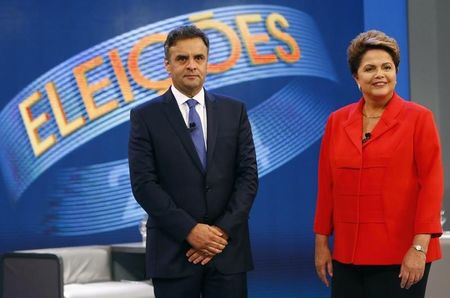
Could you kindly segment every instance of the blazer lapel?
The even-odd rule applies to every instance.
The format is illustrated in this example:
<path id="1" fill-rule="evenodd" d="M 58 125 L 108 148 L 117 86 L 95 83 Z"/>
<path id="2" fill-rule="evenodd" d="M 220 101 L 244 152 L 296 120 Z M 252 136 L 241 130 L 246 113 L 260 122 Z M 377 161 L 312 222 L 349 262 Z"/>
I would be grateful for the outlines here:
<path id="1" fill-rule="evenodd" d="M 207 169 L 208 169 L 213 160 L 214 146 L 215 148 L 218 127 L 217 116 L 217 107 L 215 99 L 213 95 L 208 93 L 205 90 L 205 101 L 207 112 Z"/>
<path id="2" fill-rule="evenodd" d="M 195 147 L 192 140 L 188 129 L 182 115 L 181 114 L 177 103 L 170 89 L 164 94 L 164 108 L 163 110 L 167 118 L 180 140 L 194 163 L 201 172 L 204 173 L 204 170 Z"/>
<path id="3" fill-rule="evenodd" d="M 377 124 L 372 132 L 372 136 L 370 140 L 365 144 L 372 142 L 381 136 L 394 127 L 398 124 L 398 120 L 396 118 L 399 113 L 403 107 L 403 101 L 395 92 L 392 98 L 386 107 L 385 111 L 384 111 L 380 120 Z"/>
<path id="4" fill-rule="evenodd" d="M 364 101 L 361 99 L 354 107 L 350 112 L 347 120 L 344 124 L 344 129 L 349 138 L 354 145 L 361 154 L 362 150 L 362 123 L 361 108 Z"/>
<path id="5" fill-rule="evenodd" d="M 398 120 L 396 118 L 403 106 L 403 101 L 395 92 L 393 96 L 388 104 L 381 118 L 375 127 L 371 134 L 371 138 L 364 144 L 364 146 L 368 145 L 394 127 L 398 124 Z M 356 106 L 350 111 L 348 119 L 344 124 L 345 131 L 350 139 L 354 145 L 358 148 L 359 152 L 362 152 L 362 117 L 361 113 L 364 102 L 362 97 Z"/>

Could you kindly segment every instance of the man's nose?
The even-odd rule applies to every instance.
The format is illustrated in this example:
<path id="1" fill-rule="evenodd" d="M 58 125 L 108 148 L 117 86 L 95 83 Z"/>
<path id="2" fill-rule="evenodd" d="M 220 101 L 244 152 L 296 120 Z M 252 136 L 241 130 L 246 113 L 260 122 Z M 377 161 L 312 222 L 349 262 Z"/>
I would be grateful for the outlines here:
<path id="1" fill-rule="evenodd" d="M 189 58 L 187 66 L 189 69 L 196 69 L 196 65 L 195 60 L 194 58 Z"/>

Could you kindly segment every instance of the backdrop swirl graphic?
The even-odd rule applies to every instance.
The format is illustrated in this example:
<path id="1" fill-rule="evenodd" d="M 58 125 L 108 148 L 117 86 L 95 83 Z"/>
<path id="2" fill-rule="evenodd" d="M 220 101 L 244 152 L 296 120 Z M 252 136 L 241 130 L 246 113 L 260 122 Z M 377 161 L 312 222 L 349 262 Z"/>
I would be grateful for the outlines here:
<path id="1" fill-rule="evenodd" d="M 48 171 L 54 164 L 84 144 L 128 120 L 130 109 L 159 95 L 169 84 L 163 64 L 162 42 L 166 33 L 177 26 L 193 23 L 204 27 L 211 40 L 210 65 L 221 66 L 211 70 L 204 88 L 210 91 L 226 86 L 267 78 L 286 77 L 286 84 L 273 94 L 261 99 L 259 104 L 248 111 L 254 134 L 260 177 L 268 174 L 291 160 L 320 138 L 327 117 L 333 107 L 321 94 L 320 90 L 310 90 L 301 79 L 306 77 L 319 78 L 333 83 L 338 80 L 314 20 L 307 14 L 289 7 L 266 5 L 241 5 L 196 12 L 167 19 L 136 29 L 101 43 L 67 60 L 36 79 L 12 99 L 0 113 L 0 117 L 5 120 L 0 129 L 0 158 L 2 170 L 12 197 L 17 201 L 33 182 Z M 60 236 L 87 235 L 135 226 L 144 213 L 133 199 L 129 184 L 127 159 L 89 165 L 64 169 L 54 178 L 51 196 L 54 203 L 48 211 L 49 219 L 46 223 L 45 231 Z M 53 140 L 43 151 L 37 154 L 30 143 L 30 134 L 18 107 L 29 100 L 35 100 L 29 106 L 28 117 L 36 119 L 42 115 L 47 115 L 47 120 L 35 130 L 40 141 Z M 246 21 L 252 36 L 266 36 L 273 37 L 257 44 L 258 56 L 251 51 L 249 38 L 243 29 L 242 20 Z M 63 133 L 57 118 L 59 106 L 67 124 L 79 124 L 68 133 Z M 282 53 L 293 53 L 292 40 L 300 47 L 299 59 L 283 59 Z M 278 54 L 276 61 L 255 61 L 255 57 L 273 54 L 275 48 Z M 274 20 L 275 28 L 269 26 L 270 20 Z M 96 107 L 90 108 L 86 105 L 95 102 Z M 221 62 L 228 59 L 234 63 L 225 64 Z M 91 102 L 85 93 L 90 90 Z M 110 109 L 102 112 L 101 108 Z"/>

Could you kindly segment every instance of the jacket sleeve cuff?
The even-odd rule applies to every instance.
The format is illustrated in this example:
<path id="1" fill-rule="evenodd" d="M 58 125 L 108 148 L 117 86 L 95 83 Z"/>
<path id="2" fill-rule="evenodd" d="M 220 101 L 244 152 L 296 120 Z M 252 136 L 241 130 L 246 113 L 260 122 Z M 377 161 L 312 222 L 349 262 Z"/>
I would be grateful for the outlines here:
<path id="1" fill-rule="evenodd" d="M 319 226 L 315 225 L 313 231 L 314 229 L 314 233 L 317 234 L 329 236 L 332 234 L 332 229 L 331 227 L 327 227 Z"/>
<path id="2" fill-rule="evenodd" d="M 415 228 L 415 234 L 430 234 L 432 238 L 439 237 L 441 236 L 443 232 L 441 223 L 440 222 L 426 223 L 416 223 Z"/>

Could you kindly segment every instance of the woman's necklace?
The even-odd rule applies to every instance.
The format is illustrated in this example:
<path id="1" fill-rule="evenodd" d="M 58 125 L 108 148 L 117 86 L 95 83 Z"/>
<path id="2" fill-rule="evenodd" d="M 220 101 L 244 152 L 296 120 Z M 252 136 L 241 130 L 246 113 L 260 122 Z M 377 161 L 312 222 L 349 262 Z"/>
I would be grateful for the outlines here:
<path id="1" fill-rule="evenodd" d="M 376 115 L 372 116 L 366 115 L 364 112 L 363 115 L 365 118 L 372 119 L 376 119 L 381 118 L 381 115 Z"/>

